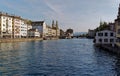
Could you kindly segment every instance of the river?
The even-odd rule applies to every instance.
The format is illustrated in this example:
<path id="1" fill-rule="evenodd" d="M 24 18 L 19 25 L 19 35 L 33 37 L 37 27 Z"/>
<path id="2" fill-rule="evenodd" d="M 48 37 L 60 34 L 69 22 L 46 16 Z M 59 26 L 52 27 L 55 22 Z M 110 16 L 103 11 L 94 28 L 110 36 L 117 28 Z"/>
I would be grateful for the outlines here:
<path id="1" fill-rule="evenodd" d="M 117 56 L 113 54 L 108 53 L 103 50 L 96 48 L 93 45 L 93 40 L 91 39 L 68 39 L 64 40 L 52 40 L 40 41 L 24 42 L 6 43 L 0 43 L 0 76 L 119 76 L 120 74 L 120 58 Z"/>

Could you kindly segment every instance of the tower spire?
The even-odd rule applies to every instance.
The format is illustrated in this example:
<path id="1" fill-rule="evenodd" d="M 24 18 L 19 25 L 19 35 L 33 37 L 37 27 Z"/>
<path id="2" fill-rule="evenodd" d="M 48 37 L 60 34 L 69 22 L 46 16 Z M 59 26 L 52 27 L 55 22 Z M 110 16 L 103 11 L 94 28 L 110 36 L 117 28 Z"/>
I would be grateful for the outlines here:
<path id="1" fill-rule="evenodd" d="M 52 28 L 54 28 L 54 19 L 52 22 Z"/>
<path id="2" fill-rule="evenodd" d="M 56 21 L 56 29 L 58 29 L 58 21 Z"/>

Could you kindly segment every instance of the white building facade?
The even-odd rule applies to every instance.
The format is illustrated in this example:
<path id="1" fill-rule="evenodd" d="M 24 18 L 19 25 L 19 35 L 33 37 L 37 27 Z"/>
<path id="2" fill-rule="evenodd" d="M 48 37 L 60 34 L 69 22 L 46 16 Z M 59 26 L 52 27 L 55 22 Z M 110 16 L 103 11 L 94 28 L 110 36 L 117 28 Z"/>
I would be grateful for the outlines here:
<path id="1" fill-rule="evenodd" d="M 26 38 L 27 36 L 27 22 L 26 24 L 25 20 L 21 20 L 21 29 L 20 33 L 22 38 Z"/>
<path id="2" fill-rule="evenodd" d="M 31 37 L 29 38 L 34 37 L 40 37 L 40 31 L 39 33 L 38 29 L 32 29 L 28 30 L 28 37 Z"/>
<path id="3" fill-rule="evenodd" d="M 7 14 L 2 14 L 1 12 L 0 17 L 0 28 L 1 34 L 0 32 L 1 38 L 12 38 L 12 20 L 13 18 Z"/>
<path id="4" fill-rule="evenodd" d="M 27 30 L 28 30 L 32 29 L 32 25 L 31 24 L 27 24 Z"/>
<path id="5" fill-rule="evenodd" d="M 27 24 L 24 18 L 23 20 L 20 16 L 8 15 L 10 14 L 0 12 L 0 38 L 16 38 L 27 37 Z"/>
<path id="6" fill-rule="evenodd" d="M 42 37 L 46 37 L 47 29 L 46 30 L 47 26 L 46 23 L 43 21 L 36 21 L 32 22 L 32 28 L 34 29 L 38 29 L 38 30 L 41 34 Z"/>
<path id="7" fill-rule="evenodd" d="M 104 31 L 100 31 L 96 33 L 95 40 L 95 44 L 109 44 L 113 46 L 115 45 L 116 41 L 115 32 L 107 30 L 102 30 Z"/>

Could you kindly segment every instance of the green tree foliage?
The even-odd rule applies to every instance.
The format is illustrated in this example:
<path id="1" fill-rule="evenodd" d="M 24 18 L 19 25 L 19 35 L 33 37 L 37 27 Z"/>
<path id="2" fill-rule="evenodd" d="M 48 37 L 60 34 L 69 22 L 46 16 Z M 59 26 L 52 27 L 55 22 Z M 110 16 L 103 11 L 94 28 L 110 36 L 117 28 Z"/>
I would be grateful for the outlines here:
<path id="1" fill-rule="evenodd" d="M 67 28 L 66 33 L 71 33 L 72 34 L 73 33 L 73 29 L 68 29 Z"/>
<path id="2" fill-rule="evenodd" d="M 30 20 L 26 20 L 27 24 L 31 24 L 33 22 Z"/>
<path id="3" fill-rule="evenodd" d="M 106 30 L 109 30 L 110 28 L 107 22 L 100 22 L 100 26 L 95 29 L 96 33 L 98 31 Z"/>

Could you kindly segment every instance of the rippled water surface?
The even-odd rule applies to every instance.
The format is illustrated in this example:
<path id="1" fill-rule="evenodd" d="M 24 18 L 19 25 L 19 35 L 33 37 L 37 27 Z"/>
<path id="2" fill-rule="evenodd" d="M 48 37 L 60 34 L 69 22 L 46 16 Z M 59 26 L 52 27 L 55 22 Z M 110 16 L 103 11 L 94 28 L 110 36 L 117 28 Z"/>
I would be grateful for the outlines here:
<path id="1" fill-rule="evenodd" d="M 0 76 L 119 76 L 120 74 L 120 58 L 112 54 L 110 54 L 102 50 L 98 49 L 94 47 L 91 39 L 70 39 L 66 40 L 59 40 L 41 41 L 25 42 L 7 43 L 0 43 Z"/>

